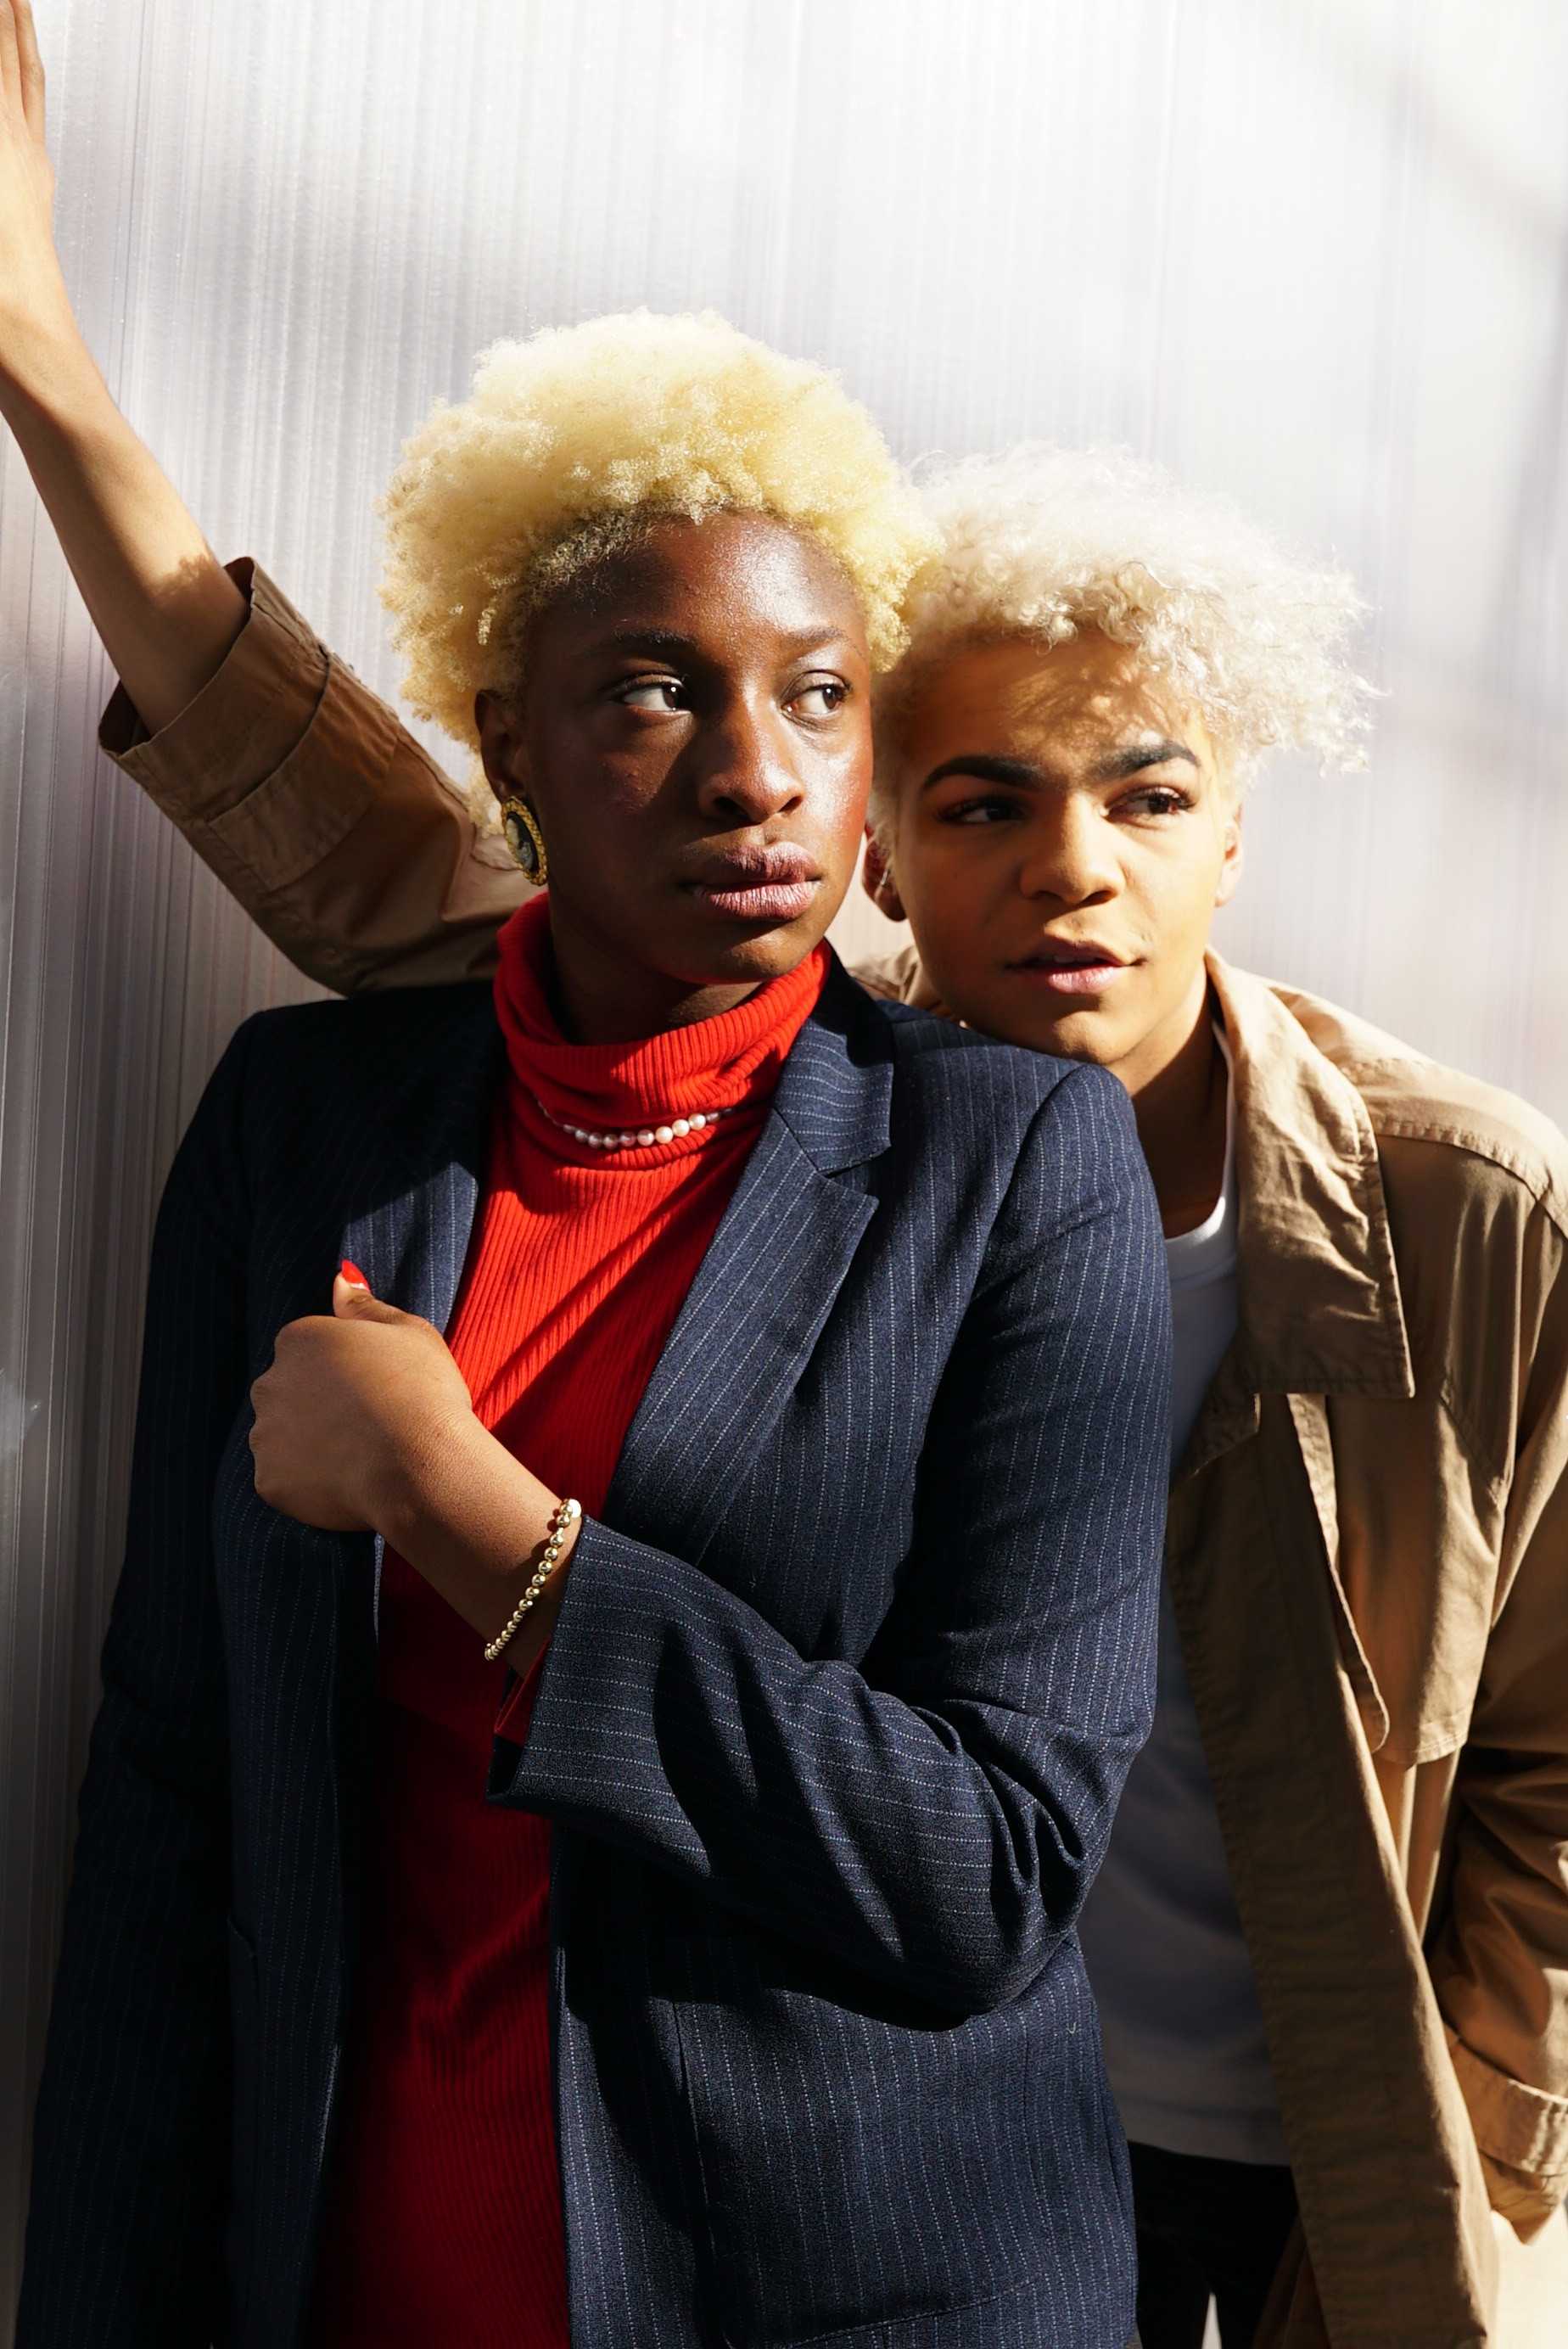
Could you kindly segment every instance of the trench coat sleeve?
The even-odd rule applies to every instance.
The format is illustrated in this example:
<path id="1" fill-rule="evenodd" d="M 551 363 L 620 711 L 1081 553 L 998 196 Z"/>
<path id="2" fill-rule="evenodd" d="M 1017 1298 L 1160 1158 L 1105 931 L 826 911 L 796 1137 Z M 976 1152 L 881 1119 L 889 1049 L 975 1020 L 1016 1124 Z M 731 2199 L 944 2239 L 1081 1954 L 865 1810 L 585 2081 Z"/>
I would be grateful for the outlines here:
<path id="1" fill-rule="evenodd" d="M 1429 1965 L 1495 2207 L 1525 2237 L 1538 2231 L 1568 2193 L 1568 1232 L 1540 1206 L 1519 1236 L 1518 1269 L 1522 1299 L 1516 1454 L 1509 1490 L 1496 1611 L 1456 1791 L 1456 1831 L 1449 1904 Z"/>
<path id="2" fill-rule="evenodd" d="M 1101 1071 L 1078 1069 L 1062 1081 L 1035 1118 L 926 1426 L 905 1578 L 861 1665 L 804 1658 L 761 1613 L 699 1568 L 591 1519 L 581 1534 L 522 1744 L 497 1739 L 490 1795 L 632 1851 L 748 1923 L 962 2015 L 989 2011 L 1029 1986 L 1071 1928 L 1102 1854 L 1121 1784 L 1150 1723 L 1168 1425 L 1169 1297 L 1160 1223 L 1126 1097 Z"/>
<path id="3" fill-rule="evenodd" d="M 223 2238 L 229 2163 L 229 1720 L 210 1526 L 214 1467 L 246 1392 L 243 1205 L 235 1133 L 243 1029 L 212 1081 L 170 1175 L 154 1238 L 125 1557 L 102 1658 L 103 1698 L 92 1735 L 35 2133 L 32 2197 L 16 2339 L 18 2349 L 119 2348 L 156 2341 L 166 2349 L 200 2349 L 226 2335 Z"/>
<path id="4" fill-rule="evenodd" d="M 116 691 L 100 721 L 99 744 L 172 821 L 270 939 L 308 977 L 337 991 L 482 978 L 495 967 L 495 933 L 527 892 L 499 843 L 481 839 L 460 789 L 447 779 L 389 708 L 328 651 L 263 571 L 243 560 L 229 569 L 250 600 L 250 615 L 224 664 L 186 709 L 150 739 L 122 688 Z"/>

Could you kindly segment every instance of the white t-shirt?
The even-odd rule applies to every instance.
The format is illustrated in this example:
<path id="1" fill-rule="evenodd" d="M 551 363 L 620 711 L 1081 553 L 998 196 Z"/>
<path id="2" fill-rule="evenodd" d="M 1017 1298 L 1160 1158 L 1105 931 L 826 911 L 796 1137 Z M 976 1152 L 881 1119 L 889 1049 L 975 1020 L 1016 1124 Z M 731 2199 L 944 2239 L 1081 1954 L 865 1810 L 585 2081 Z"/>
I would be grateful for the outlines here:
<path id="1" fill-rule="evenodd" d="M 1253 1974 L 1231 1889 L 1217 1816 L 1168 1588 L 1161 1591 L 1157 1702 L 1152 1733 L 1130 1773 L 1105 1862 L 1080 1919 L 1080 1940 L 1100 2015 L 1109 2075 L 1129 2139 L 1172 2151 L 1253 2163 L 1287 2162 Z M 1233 1093 L 1228 1104 L 1224 1169 L 1220 1199 L 1202 1226 L 1166 1242 L 1174 1321 L 1171 1464 L 1179 1458 L 1237 1324 Z"/>

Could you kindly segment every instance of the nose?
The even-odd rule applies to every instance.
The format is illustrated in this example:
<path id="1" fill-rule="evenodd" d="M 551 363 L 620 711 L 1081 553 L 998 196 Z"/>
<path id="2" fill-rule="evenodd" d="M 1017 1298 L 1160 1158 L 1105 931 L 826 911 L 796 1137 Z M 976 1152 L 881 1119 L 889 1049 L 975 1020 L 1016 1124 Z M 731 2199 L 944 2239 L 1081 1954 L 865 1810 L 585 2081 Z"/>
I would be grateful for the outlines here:
<path id="1" fill-rule="evenodd" d="M 717 823 L 734 827 L 755 825 L 799 807 L 805 795 L 805 780 L 796 764 L 800 746 L 789 737 L 775 709 L 757 708 L 738 696 L 734 702 L 714 714 L 696 747 L 698 761 L 697 798 L 703 815 Z"/>
<path id="2" fill-rule="evenodd" d="M 1049 896 L 1065 905 L 1080 906 L 1104 903 L 1119 895 L 1122 885 L 1119 866 L 1115 855 L 1113 833 L 1098 806 L 1074 798 L 1030 825 L 1018 875 L 1021 892 L 1028 897 Z"/>

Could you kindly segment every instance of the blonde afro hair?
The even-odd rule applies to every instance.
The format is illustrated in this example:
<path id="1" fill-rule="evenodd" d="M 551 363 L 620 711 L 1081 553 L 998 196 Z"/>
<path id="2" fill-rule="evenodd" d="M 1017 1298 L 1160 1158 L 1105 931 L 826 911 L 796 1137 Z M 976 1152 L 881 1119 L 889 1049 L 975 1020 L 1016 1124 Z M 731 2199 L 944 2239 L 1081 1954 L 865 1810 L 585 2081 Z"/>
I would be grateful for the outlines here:
<path id="1" fill-rule="evenodd" d="M 732 511 L 766 515 L 811 535 L 838 561 L 862 604 L 873 666 L 891 667 L 905 647 L 901 609 L 912 575 L 933 544 L 919 506 L 871 418 L 825 369 L 780 356 L 712 315 L 665 316 L 640 310 L 495 344 L 480 356 L 467 401 L 438 406 L 407 441 L 381 505 L 387 550 L 381 592 L 406 667 L 405 692 L 416 710 L 471 748 L 475 692 L 521 683 L 527 616 L 651 518 Z"/>
<path id="2" fill-rule="evenodd" d="M 1269 748 L 1308 749 L 1326 766 L 1361 767 L 1372 689 L 1347 663 L 1346 643 L 1365 609 L 1347 574 L 1302 564 L 1225 501 L 1189 492 L 1161 469 L 1116 448 L 1076 451 L 1032 442 L 1003 454 L 951 461 L 925 473 L 922 491 L 942 549 L 916 583 L 906 610 L 911 649 L 882 691 L 882 711 L 892 732 L 931 663 L 960 640 L 1027 635 L 1053 647 L 1088 628 L 1136 647 L 1201 713 L 1243 776 Z"/>

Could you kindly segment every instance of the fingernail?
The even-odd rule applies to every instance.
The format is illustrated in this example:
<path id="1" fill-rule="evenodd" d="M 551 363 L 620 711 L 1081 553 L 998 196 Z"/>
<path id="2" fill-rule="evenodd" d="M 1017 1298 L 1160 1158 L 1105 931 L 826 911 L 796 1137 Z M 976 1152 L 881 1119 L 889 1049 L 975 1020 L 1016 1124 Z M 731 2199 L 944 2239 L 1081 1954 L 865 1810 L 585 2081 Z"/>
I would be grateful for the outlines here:
<path id="1" fill-rule="evenodd" d="M 339 1268 L 341 1277 L 351 1285 L 369 1291 L 369 1284 L 365 1275 L 351 1260 L 344 1258 Z"/>

